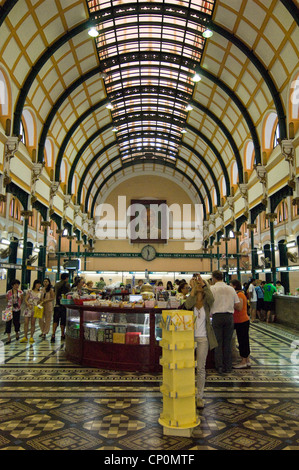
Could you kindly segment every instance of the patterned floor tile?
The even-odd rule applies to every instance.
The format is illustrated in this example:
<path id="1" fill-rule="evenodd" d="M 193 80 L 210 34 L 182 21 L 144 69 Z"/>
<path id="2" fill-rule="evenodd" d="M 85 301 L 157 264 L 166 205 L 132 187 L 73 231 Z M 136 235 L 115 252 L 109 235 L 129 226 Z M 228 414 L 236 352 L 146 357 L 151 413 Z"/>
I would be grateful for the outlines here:
<path id="1" fill-rule="evenodd" d="M 213 369 L 207 371 L 205 391 L 205 408 L 199 411 L 200 424 L 194 428 L 191 438 L 163 435 L 163 428 L 158 422 L 163 405 L 160 387 L 162 376 L 156 373 L 125 372 L 83 367 L 65 360 L 64 345 L 58 336 L 55 344 L 39 340 L 38 335 L 33 346 L 18 343 L 14 341 L 5 347 L 5 361 L 0 366 L 0 450 L 101 450 L 105 452 L 139 450 L 171 452 L 206 450 L 298 450 L 299 446 L 299 364 L 292 362 L 293 345 L 299 334 L 294 331 L 283 329 L 274 324 L 258 324 L 251 325 L 250 332 L 252 368 L 247 370 L 233 370 L 230 374 L 220 375 Z"/>
<path id="2" fill-rule="evenodd" d="M 258 434 L 251 431 L 246 430 L 237 428 L 233 428 L 219 435 L 208 440 L 209 443 L 216 445 L 219 449 L 230 450 L 238 450 L 236 451 L 245 450 L 272 450 L 277 449 L 278 446 L 281 445 L 281 441 L 273 439 L 262 434 Z"/>
<path id="3" fill-rule="evenodd" d="M 108 415 L 99 420 L 96 419 L 88 422 L 83 425 L 84 429 L 88 429 L 90 431 L 95 431 L 101 436 L 107 439 L 119 438 L 125 436 L 132 431 L 137 431 L 145 427 L 145 423 L 137 420 L 131 419 L 128 416 L 121 414 L 117 415 Z"/>
<path id="4" fill-rule="evenodd" d="M 93 449 L 97 446 L 99 446 L 102 444 L 102 440 L 95 438 L 89 434 L 83 432 L 75 428 L 53 433 L 28 441 L 28 445 L 36 450 L 86 450 Z"/>
<path id="5" fill-rule="evenodd" d="M 10 402 L 2 403 L 0 405 L 0 422 L 6 421 L 11 419 L 12 418 L 19 418 L 28 415 L 32 413 L 32 409 L 31 408 L 20 403 L 9 401 Z"/>
<path id="6" fill-rule="evenodd" d="M 204 409 L 203 414 L 204 416 L 208 415 L 208 416 L 218 420 L 223 420 L 227 422 L 235 423 L 248 417 L 255 413 L 252 411 L 250 411 L 245 408 L 221 401 L 215 404 L 210 405 Z"/>
<path id="7" fill-rule="evenodd" d="M 271 414 L 267 414 L 265 415 L 257 415 L 254 419 L 244 422 L 244 427 L 257 431 L 261 431 L 266 434 L 280 438 L 287 439 L 298 435 L 299 429 L 299 423 L 298 421 L 282 419 L 281 417 Z"/>
<path id="8" fill-rule="evenodd" d="M 137 434 L 131 435 L 123 439 L 120 439 L 119 443 L 126 449 L 137 450 L 160 450 L 173 451 L 185 449 L 186 450 L 191 446 L 193 441 L 188 438 L 184 438 L 173 436 L 164 436 L 163 433 L 162 428 L 155 429 L 151 429 L 145 430 Z"/>
<path id="9" fill-rule="evenodd" d="M 52 417 L 48 415 L 43 415 L 37 414 L 28 416 L 22 419 L 16 419 L 4 422 L 0 424 L 0 429 L 11 434 L 14 438 L 23 439 L 31 438 L 31 437 L 39 435 L 43 432 L 47 431 L 51 431 L 65 427 L 63 422 L 52 419 Z"/>
<path id="10" fill-rule="evenodd" d="M 74 423 L 79 423 L 87 420 L 93 418 L 100 416 L 105 413 L 107 413 L 107 410 L 100 407 L 94 404 L 86 402 L 87 403 L 77 403 L 66 406 L 61 406 L 60 408 L 52 410 L 52 414 L 53 414 L 61 418 Z"/>

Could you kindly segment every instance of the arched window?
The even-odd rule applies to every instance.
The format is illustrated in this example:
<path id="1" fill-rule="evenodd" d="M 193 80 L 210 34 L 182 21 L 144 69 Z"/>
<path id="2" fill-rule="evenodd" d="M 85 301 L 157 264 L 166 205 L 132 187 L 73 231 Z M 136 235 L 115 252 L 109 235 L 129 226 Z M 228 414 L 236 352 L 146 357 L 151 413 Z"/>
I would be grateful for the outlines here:
<path id="1" fill-rule="evenodd" d="M 237 185 L 238 183 L 238 170 L 237 163 L 234 161 L 231 168 L 231 177 L 232 185 Z"/>
<path id="2" fill-rule="evenodd" d="M 36 148 L 36 124 L 34 115 L 32 111 L 28 109 L 23 110 L 22 120 L 24 128 L 24 132 L 26 137 L 26 145 L 30 148 Z"/>
<path id="3" fill-rule="evenodd" d="M 224 176 L 222 176 L 221 181 L 220 187 L 221 189 L 221 196 L 223 197 L 227 195 L 226 181 L 225 180 Z"/>
<path id="4" fill-rule="evenodd" d="M 26 144 L 26 135 L 24 126 L 22 121 L 21 119 L 20 125 L 19 136 L 20 134 L 21 141 L 25 146 Z"/>
<path id="5" fill-rule="evenodd" d="M 5 125 L 5 122 L 7 118 L 11 118 L 11 93 L 9 81 L 7 77 L 7 75 L 1 68 L 0 71 L 0 114 L 2 121 L 3 125 Z"/>
<path id="6" fill-rule="evenodd" d="M 274 133 L 273 144 L 273 148 L 274 148 L 279 144 L 278 140 L 280 137 L 280 131 L 278 122 L 277 121 L 276 127 Z"/>
<path id="7" fill-rule="evenodd" d="M 278 143 L 278 138 L 280 134 L 279 130 L 278 119 L 277 114 L 274 112 L 270 112 L 272 113 L 269 113 L 264 122 L 263 129 L 263 151 L 265 151 L 268 158 L 273 149 Z"/>
<path id="8" fill-rule="evenodd" d="M 207 215 L 210 211 L 208 197 L 206 197 L 205 200 L 206 209 Z M 84 199 L 83 199 L 82 202 L 86 200 Z"/>
<path id="9" fill-rule="evenodd" d="M 14 219 L 20 221 L 21 219 L 21 205 L 19 201 L 14 197 L 13 197 L 10 203 L 9 212 L 9 216 Z"/>
<path id="10" fill-rule="evenodd" d="M 54 156 L 54 152 L 53 143 L 50 139 L 46 139 L 45 146 L 45 156 L 44 154 L 45 160 L 45 164 L 47 168 L 53 168 Z"/>
<path id="11" fill-rule="evenodd" d="M 284 222 L 288 220 L 288 210 L 287 205 L 285 201 L 282 201 L 278 204 L 277 209 L 277 222 L 279 223 Z"/>
<path id="12" fill-rule="evenodd" d="M 212 199 L 213 207 L 216 206 L 217 206 L 217 195 L 215 187 L 214 186 L 212 193 Z"/>
<path id="13" fill-rule="evenodd" d="M 72 186 L 72 194 L 77 195 L 78 183 L 78 179 L 76 175 L 73 177 Z"/>
<path id="14" fill-rule="evenodd" d="M 66 183 L 67 179 L 67 163 L 64 159 L 61 164 L 60 171 L 61 182 L 64 183 Z"/>
<path id="15" fill-rule="evenodd" d="M 254 160 L 255 158 L 254 145 L 252 141 L 248 141 L 245 147 L 244 159 L 245 165 L 245 169 L 251 171 L 253 170 Z"/>
<path id="16" fill-rule="evenodd" d="M 295 131 L 295 134 L 299 127 L 299 73 L 297 73 L 294 79 L 291 83 L 289 102 L 289 122 L 292 122 L 294 125 L 294 133 Z"/>

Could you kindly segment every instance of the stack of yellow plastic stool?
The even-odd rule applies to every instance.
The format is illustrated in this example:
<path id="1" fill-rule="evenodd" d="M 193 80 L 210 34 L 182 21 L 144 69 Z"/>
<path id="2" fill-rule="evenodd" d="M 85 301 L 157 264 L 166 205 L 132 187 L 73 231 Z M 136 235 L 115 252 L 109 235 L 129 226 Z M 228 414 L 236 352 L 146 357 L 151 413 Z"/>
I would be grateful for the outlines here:
<path id="1" fill-rule="evenodd" d="M 166 310 L 162 312 L 162 339 L 159 344 L 162 348 L 162 357 L 159 361 L 163 368 L 163 383 L 160 389 L 163 395 L 163 411 L 160 416 L 159 422 L 163 427 L 163 434 L 168 435 L 191 436 L 193 430 L 200 422 L 196 413 L 195 392 L 195 368 L 196 364 L 194 358 L 194 333 L 193 312 L 182 310 Z"/>

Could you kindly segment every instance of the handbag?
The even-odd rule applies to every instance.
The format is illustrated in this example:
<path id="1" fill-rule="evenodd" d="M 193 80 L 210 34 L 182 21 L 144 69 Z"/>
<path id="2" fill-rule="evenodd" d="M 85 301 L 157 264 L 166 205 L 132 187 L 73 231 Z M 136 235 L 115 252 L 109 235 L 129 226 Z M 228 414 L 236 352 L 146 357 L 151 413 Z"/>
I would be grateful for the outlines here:
<path id="1" fill-rule="evenodd" d="M 12 307 L 7 307 L 6 309 L 2 311 L 2 320 L 6 322 L 7 322 L 13 319 Z"/>
<path id="2" fill-rule="evenodd" d="M 34 318 L 41 318 L 43 317 L 44 307 L 40 305 L 36 305 L 38 306 L 34 306 Z"/>

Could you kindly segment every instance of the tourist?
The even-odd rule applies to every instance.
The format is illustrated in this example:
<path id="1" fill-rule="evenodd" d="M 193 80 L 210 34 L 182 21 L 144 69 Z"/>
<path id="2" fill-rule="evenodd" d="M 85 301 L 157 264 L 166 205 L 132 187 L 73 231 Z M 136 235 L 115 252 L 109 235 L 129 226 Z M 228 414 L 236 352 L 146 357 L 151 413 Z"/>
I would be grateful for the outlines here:
<path id="1" fill-rule="evenodd" d="M 247 290 L 250 308 L 250 318 L 252 322 L 256 322 L 257 321 L 256 317 L 257 307 L 257 295 L 255 287 L 256 285 L 256 280 L 254 279 L 252 279 L 248 287 L 248 290 Z"/>
<path id="2" fill-rule="evenodd" d="M 23 343 L 28 342 L 28 338 L 29 324 L 30 322 L 30 337 L 29 342 L 34 344 L 34 340 L 33 336 L 35 332 L 36 317 L 34 315 L 35 311 L 35 307 L 39 305 L 41 301 L 41 293 L 40 289 L 42 284 L 40 280 L 36 279 L 33 284 L 32 289 L 27 292 L 25 299 L 25 303 L 26 307 L 24 311 L 24 338 L 19 342 Z"/>
<path id="3" fill-rule="evenodd" d="M 54 301 L 55 297 L 54 290 L 52 286 L 49 278 L 45 278 L 43 282 L 43 287 L 41 291 L 41 304 L 44 308 L 43 317 L 39 319 L 39 324 L 41 331 L 41 335 L 42 339 L 45 339 L 50 330 L 50 327 L 53 316 L 54 306 Z"/>
<path id="4" fill-rule="evenodd" d="M 19 289 L 20 281 L 15 279 L 11 283 L 11 289 L 7 292 L 6 296 L 7 302 L 7 307 L 12 307 L 12 319 L 6 322 L 5 330 L 5 334 L 7 334 L 7 339 L 6 344 L 11 343 L 11 328 L 13 323 L 17 340 L 19 339 L 21 307 L 23 299 L 23 292 Z"/>
<path id="5" fill-rule="evenodd" d="M 212 273 L 213 283 L 211 290 L 214 297 L 214 302 L 211 308 L 212 322 L 218 345 L 215 349 L 215 367 L 219 373 L 230 372 L 232 368 L 232 339 L 234 328 L 233 315 L 235 310 L 241 310 L 241 306 L 239 298 L 233 287 L 228 285 L 223 282 L 223 276 L 222 272 L 217 270 Z"/>
<path id="6" fill-rule="evenodd" d="M 55 334 L 60 322 L 61 334 L 61 339 L 64 340 L 65 338 L 66 314 L 66 310 L 65 306 L 60 304 L 63 295 L 66 295 L 71 289 L 69 283 L 69 273 L 61 273 L 61 280 L 55 284 L 54 291 L 55 289 L 56 304 L 54 308 L 53 323 L 53 330 L 51 338 L 51 342 L 54 343 L 55 341 Z"/>
<path id="7" fill-rule="evenodd" d="M 266 322 L 269 323 L 271 315 L 273 315 L 274 317 L 275 309 L 275 304 L 273 296 L 277 293 L 277 288 L 273 285 L 272 281 L 270 281 L 264 285 L 264 306 L 266 313 Z"/>
<path id="8" fill-rule="evenodd" d="M 247 299 L 242 288 L 240 281 L 234 278 L 230 283 L 237 293 L 238 297 L 239 297 L 242 308 L 241 310 L 234 310 L 234 327 L 236 331 L 239 347 L 239 351 L 241 358 L 241 362 L 238 364 L 233 366 L 234 369 L 242 369 L 250 367 L 250 361 L 249 356 L 250 356 L 249 333 L 249 327 L 250 323 L 249 318 L 247 311 Z"/>
<path id="9" fill-rule="evenodd" d="M 214 301 L 212 293 L 208 284 L 198 274 L 198 278 L 192 278 L 190 282 L 191 290 L 190 294 L 184 304 L 184 309 L 189 310 L 194 309 L 194 314 L 196 318 L 194 329 L 194 335 L 196 346 L 197 372 L 197 381 L 196 404 L 197 408 L 203 408 L 204 404 L 203 400 L 206 372 L 206 359 L 209 351 L 217 347 L 217 341 L 210 320 L 210 309 Z"/>

